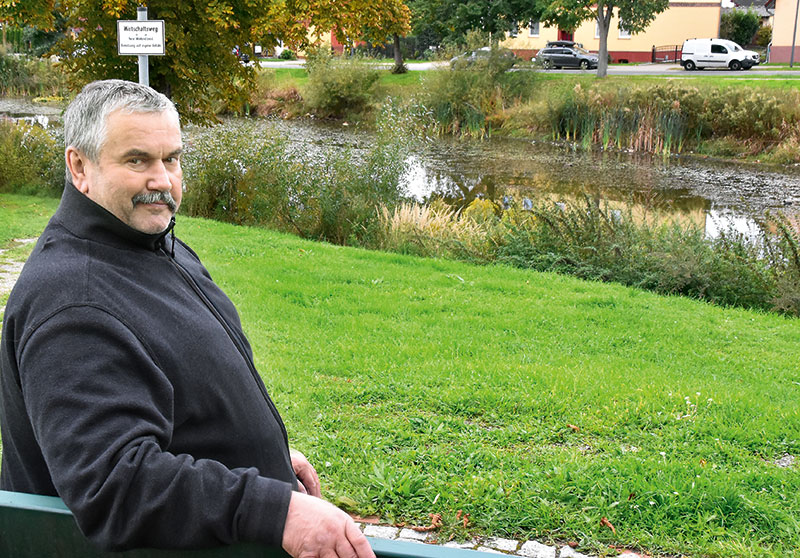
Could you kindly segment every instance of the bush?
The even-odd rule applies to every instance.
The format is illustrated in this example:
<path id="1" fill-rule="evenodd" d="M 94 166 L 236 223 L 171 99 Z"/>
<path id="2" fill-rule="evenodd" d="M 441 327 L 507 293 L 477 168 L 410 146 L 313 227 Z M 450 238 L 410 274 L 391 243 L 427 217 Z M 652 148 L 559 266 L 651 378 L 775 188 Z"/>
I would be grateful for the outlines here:
<path id="1" fill-rule="evenodd" d="M 772 40 L 772 25 L 762 25 L 756 33 L 754 40 L 754 44 L 761 48 L 766 49 L 769 45 Z"/>
<path id="2" fill-rule="evenodd" d="M 722 13 L 720 24 L 720 38 L 727 39 L 733 41 L 740 45 L 745 46 L 750 44 L 762 24 L 759 17 L 753 10 L 745 10 L 733 9 Z"/>
<path id="3" fill-rule="evenodd" d="M 0 53 L 0 94 L 8 96 L 63 96 L 67 90 L 66 78 L 57 65 L 48 60 L 30 59 L 26 57 L 17 55 L 9 55 Z"/>
<path id="4" fill-rule="evenodd" d="M 374 90 L 380 75 L 378 71 L 363 64 L 361 58 L 351 57 L 333 57 L 326 49 L 320 49 L 308 55 L 306 65 L 309 77 L 305 90 L 304 99 L 307 107 L 317 116 L 339 118 L 363 115 L 369 109 L 374 97 Z"/>
<path id="5" fill-rule="evenodd" d="M 528 100 L 536 91 L 537 75 L 533 72 L 508 72 L 510 60 L 497 49 L 492 49 L 489 56 L 469 63 L 465 60 L 456 61 L 451 69 L 430 70 L 424 78 L 424 92 L 416 102 L 427 108 L 437 131 L 441 133 L 462 134 L 479 137 L 490 134 L 495 125 L 495 118 L 510 105 Z"/>
<path id="6" fill-rule="evenodd" d="M 188 189 L 183 206 L 189 214 L 240 224 L 270 227 L 294 233 L 307 238 L 342 244 L 371 245 L 377 230 L 377 206 L 382 205 L 394 206 L 401 197 L 400 182 L 408 146 L 402 142 L 395 141 L 394 128 L 397 122 L 379 120 L 379 139 L 363 156 L 347 151 L 326 151 L 318 155 L 293 152 L 286 139 L 255 124 L 228 123 L 207 131 L 188 145 L 184 162 L 184 174 Z"/>
<path id="7" fill-rule="evenodd" d="M 296 54 L 291 50 L 289 49 L 283 49 L 279 55 L 279 59 L 284 60 L 296 60 L 297 58 Z"/>
<path id="8" fill-rule="evenodd" d="M 41 127 L 8 120 L 0 120 L 0 170 L 0 192 L 36 195 L 57 196 L 63 191 L 65 171 L 63 148 L 58 140 Z"/>

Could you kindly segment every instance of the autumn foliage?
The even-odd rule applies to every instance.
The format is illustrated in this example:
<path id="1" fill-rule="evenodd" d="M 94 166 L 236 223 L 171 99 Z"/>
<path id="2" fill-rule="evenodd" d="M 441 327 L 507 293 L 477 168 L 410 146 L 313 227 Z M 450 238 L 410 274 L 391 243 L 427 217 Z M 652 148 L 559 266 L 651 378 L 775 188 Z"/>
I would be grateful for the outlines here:
<path id="1" fill-rule="evenodd" d="M 255 69 L 241 63 L 231 50 L 236 46 L 248 53 L 249 45 L 258 44 L 268 48 L 281 42 L 294 49 L 303 48 L 321 39 L 324 34 L 333 31 L 340 41 L 350 43 L 365 38 L 383 41 L 395 34 L 406 34 L 409 29 L 410 12 L 402 0 L 389 0 L 379 3 L 362 0 L 341 1 L 337 0 L 211 0 L 150 0 L 148 4 L 148 19 L 159 19 L 165 22 L 166 56 L 150 56 L 150 85 L 174 99 L 185 120 L 201 122 L 212 120 L 218 106 L 243 106 L 255 84 Z M 53 23 L 53 10 L 61 10 L 67 17 L 68 27 L 73 30 L 57 48 L 75 88 L 93 79 L 116 78 L 136 80 L 138 75 L 137 57 L 117 55 L 117 20 L 136 19 L 138 0 L 106 0 L 99 2 L 88 0 L 39 0 L 23 3 L 12 0 L 0 0 L 0 21 L 45 27 Z"/>

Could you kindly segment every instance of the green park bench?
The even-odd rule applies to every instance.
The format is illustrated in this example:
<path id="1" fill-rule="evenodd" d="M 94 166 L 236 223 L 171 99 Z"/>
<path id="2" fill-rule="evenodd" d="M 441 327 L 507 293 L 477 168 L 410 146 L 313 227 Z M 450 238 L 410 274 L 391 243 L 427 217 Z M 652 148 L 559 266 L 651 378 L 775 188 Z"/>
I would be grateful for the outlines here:
<path id="1" fill-rule="evenodd" d="M 0 491 L 0 558 L 98 558 L 102 557 L 143 558 L 289 558 L 283 550 L 256 544 L 242 543 L 227 547 L 187 551 L 140 549 L 117 553 L 108 553 L 97 550 L 80 532 L 72 515 L 61 499 L 55 497 Z M 394 540 L 367 538 L 377 558 L 489 558 L 489 553 Z"/>

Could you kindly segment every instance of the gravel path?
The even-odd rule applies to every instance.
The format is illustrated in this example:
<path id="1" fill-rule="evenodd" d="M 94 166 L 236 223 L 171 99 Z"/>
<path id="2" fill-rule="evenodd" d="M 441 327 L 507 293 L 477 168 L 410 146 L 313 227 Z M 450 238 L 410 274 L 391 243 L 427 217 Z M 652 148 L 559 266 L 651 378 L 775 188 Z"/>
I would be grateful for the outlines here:
<path id="1" fill-rule="evenodd" d="M 5 260 L 4 255 L 9 249 L 0 250 L 0 297 L 9 294 L 13 287 L 24 265 L 24 261 L 12 260 Z M 12 247 L 16 247 L 25 244 L 33 243 L 37 240 L 35 238 L 31 239 L 14 239 L 12 242 Z M 4 313 L 5 305 L 0 306 L 0 314 Z"/>

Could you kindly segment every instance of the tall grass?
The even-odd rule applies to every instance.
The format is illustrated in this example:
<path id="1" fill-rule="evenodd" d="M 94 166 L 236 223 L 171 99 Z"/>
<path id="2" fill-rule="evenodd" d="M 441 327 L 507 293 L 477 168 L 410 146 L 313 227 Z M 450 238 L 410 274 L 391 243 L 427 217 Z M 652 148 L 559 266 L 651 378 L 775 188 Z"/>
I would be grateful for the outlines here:
<path id="1" fill-rule="evenodd" d="M 415 101 L 424 108 L 435 130 L 440 133 L 481 137 L 489 135 L 497 124 L 494 119 L 508 107 L 529 100 L 536 90 L 537 75 L 532 72 L 508 72 L 511 63 L 498 49 L 492 49 L 489 56 L 475 61 L 457 60 L 450 68 L 429 70 L 423 81 L 423 91 Z"/>
<path id="2" fill-rule="evenodd" d="M 64 96 L 67 91 L 67 81 L 59 66 L 48 59 L 33 59 L 23 56 L 8 55 L 0 52 L 0 95 L 11 96 Z"/>
<path id="3" fill-rule="evenodd" d="M 800 117 L 800 94 L 791 91 L 781 95 L 752 88 L 693 87 L 684 85 L 660 84 L 629 88 L 597 83 L 586 86 L 579 83 L 571 87 L 555 86 L 529 102 L 513 106 L 503 118 L 503 128 L 507 133 L 518 134 L 522 131 L 547 133 L 555 140 L 574 142 L 585 147 L 596 146 L 664 154 L 680 153 L 686 149 L 713 149 L 714 141 L 727 140 L 738 144 L 737 153 L 753 155 L 773 151 L 780 162 L 785 162 L 790 150 L 796 158 L 800 156 L 795 149 L 798 140 Z"/>
<path id="4" fill-rule="evenodd" d="M 401 199 L 401 177 L 405 169 L 405 160 L 410 144 L 398 133 L 403 124 L 402 116 L 388 108 L 379 123 L 376 143 L 364 153 L 335 149 L 324 149 L 317 155 L 292 151 L 284 137 L 255 123 L 231 124 L 207 130 L 187 146 L 184 168 L 185 182 L 190 186 L 183 206 L 189 214 L 240 224 L 272 227 L 297 234 L 305 238 L 324 240 L 339 244 L 368 244 L 377 232 L 377 207 L 382 204 L 392 206 Z"/>
<path id="5" fill-rule="evenodd" d="M 502 212 L 498 206 L 495 213 L 474 210 L 492 202 L 477 200 L 461 214 L 443 209 L 438 205 L 428 208 L 405 204 L 391 212 L 383 209 L 381 222 L 385 231 L 380 240 L 382 248 L 413 254 L 453 257 L 479 263 L 496 262 L 543 271 L 565 273 L 586 279 L 616 282 L 665 294 L 686 296 L 722 305 L 769 310 L 800 317 L 800 234 L 795 226 L 781 215 L 766 215 L 761 222 L 761 235 L 758 241 L 728 230 L 716 238 L 707 238 L 702 229 L 688 222 L 672 221 L 653 207 L 635 213 L 632 209 L 616 209 L 595 198 L 586 195 L 579 201 L 558 204 L 543 199 L 528 212 L 516 206 Z"/>

